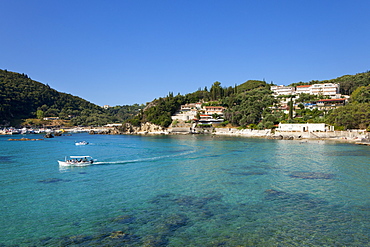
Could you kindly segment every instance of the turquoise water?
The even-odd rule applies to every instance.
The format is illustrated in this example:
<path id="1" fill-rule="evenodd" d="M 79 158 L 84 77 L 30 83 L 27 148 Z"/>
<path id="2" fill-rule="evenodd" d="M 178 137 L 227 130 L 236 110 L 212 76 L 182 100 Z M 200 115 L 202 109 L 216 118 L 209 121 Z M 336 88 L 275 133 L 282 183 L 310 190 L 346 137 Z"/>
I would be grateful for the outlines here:
<path id="1" fill-rule="evenodd" d="M 75 134 L 41 141 L 8 141 L 9 136 L 0 136 L 0 196 L 1 200 L 0 235 L 0 246 L 370 246 L 370 147 L 357 145 L 328 143 L 321 141 L 310 141 L 306 142 L 210 136 L 120 136 Z M 62 160 L 67 155 L 90 155 L 99 161 L 95 164 L 87 167 L 59 169 L 57 159 Z M 73 142 L 83 140 L 90 142 L 88 146 L 75 146 Z M 41 138 L 35 134 L 27 138 Z"/>

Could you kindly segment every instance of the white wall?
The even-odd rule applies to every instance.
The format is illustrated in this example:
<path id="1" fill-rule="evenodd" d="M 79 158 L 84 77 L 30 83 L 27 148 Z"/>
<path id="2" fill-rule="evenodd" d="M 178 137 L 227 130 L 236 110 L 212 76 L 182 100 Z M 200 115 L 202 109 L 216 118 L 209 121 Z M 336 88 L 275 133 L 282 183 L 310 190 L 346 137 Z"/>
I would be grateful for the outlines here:
<path id="1" fill-rule="evenodd" d="M 308 132 L 317 131 L 326 131 L 325 124 L 326 123 L 315 123 L 297 124 L 288 124 L 290 123 L 285 124 L 279 123 L 279 127 L 276 129 L 279 131 L 296 131 L 303 132 L 310 131 Z"/>

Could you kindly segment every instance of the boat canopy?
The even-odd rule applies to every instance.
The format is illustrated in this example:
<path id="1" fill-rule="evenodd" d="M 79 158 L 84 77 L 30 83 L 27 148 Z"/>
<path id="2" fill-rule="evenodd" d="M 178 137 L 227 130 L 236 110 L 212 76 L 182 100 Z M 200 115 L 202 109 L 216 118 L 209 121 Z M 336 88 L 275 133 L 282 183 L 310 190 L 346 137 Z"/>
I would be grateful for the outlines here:
<path id="1" fill-rule="evenodd" d="M 93 158 L 90 156 L 68 156 L 73 159 L 87 158 Z"/>

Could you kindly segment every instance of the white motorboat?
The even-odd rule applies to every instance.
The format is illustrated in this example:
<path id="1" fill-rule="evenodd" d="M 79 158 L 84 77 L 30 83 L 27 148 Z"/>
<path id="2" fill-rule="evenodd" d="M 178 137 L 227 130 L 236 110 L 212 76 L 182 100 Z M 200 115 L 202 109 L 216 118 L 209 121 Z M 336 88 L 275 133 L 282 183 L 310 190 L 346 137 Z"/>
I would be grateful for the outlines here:
<path id="1" fill-rule="evenodd" d="M 90 142 L 82 141 L 80 142 L 75 142 L 75 145 L 88 145 L 89 143 Z"/>
<path id="2" fill-rule="evenodd" d="M 92 157 L 90 156 L 68 156 L 70 157 L 65 157 L 65 160 L 63 161 L 58 160 L 59 165 L 62 166 L 87 166 L 93 164 L 94 161 Z"/>

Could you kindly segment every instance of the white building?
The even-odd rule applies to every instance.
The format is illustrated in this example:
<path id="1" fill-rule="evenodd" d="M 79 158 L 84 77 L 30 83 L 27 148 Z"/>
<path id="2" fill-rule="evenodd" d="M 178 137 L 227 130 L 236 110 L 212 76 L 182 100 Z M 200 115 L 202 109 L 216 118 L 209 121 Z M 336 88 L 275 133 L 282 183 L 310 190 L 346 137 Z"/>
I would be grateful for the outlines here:
<path id="1" fill-rule="evenodd" d="M 281 85 L 279 86 L 271 86 L 271 91 L 273 91 L 273 95 L 275 96 L 284 95 L 293 95 L 295 93 L 295 89 L 294 87 L 290 87 Z"/>
<path id="2" fill-rule="evenodd" d="M 189 104 L 181 105 L 180 110 L 181 111 L 177 113 L 173 116 L 171 116 L 172 120 L 178 120 L 187 121 L 195 119 L 195 117 L 197 114 L 198 110 L 202 109 L 201 108 L 201 103 L 191 103 L 193 104 Z"/>
<path id="3" fill-rule="evenodd" d="M 325 83 L 323 84 L 303 85 L 297 86 L 295 92 L 297 94 L 302 94 L 302 93 L 314 95 L 319 95 L 328 96 L 332 98 L 337 98 L 339 93 L 339 84 L 329 83 Z"/>
<path id="4" fill-rule="evenodd" d="M 191 103 L 193 104 L 189 104 L 181 105 L 180 111 L 184 112 L 187 111 L 196 111 L 200 109 L 201 109 L 201 103 Z"/>
<path id="5" fill-rule="evenodd" d="M 112 123 L 114 124 L 109 124 L 103 125 L 106 127 L 120 127 L 123 125 L 119 123 Z"/>
<path id="6" fill-rule="evenodd" d="M 311 89 L 310 91 L 311 85 L 299 85 L 301 86 L 297 86 L 295 92 L 295 94 L 300 94 L 304 93 L 307 94 L 311 94 Z"/>
<path id="7" fill-rule="evenodd" d="M 322 132 L 328 131 L 332 131 L 334 130 L 334 126 L 326 126 L 325 123 L 307 123 L 303 124 L 289 123 L 279 123 L 279 125 L 277 129 L 275 130 L 280 131 L 290 131 L 303 132 L 307 132 L 324 131 Z"/>
<path id="8" fill-rule="evenodd" d="M 338 93 L 339 95 L 339 84 L 329 83 L 325 83 L 323 84 L 315 84 L 311 85 L 310 90 L 311 90 L 311 94 L 318 95 L 328 96 L 335 97 Z"/>
<path id="9" fill-rule="evenodd" d="M 223 113 L 225 108 L 221 106 L 205 106 L 204 108 L 205 114 L 211 115 L 215 114 L 215 113 L 219 115 L 223 115 Z"/>
<path id="10" fill-rule="evenodd" d="M 172 120 L 178 120 L 187 121 L 196 119 L 197 113 L 202 114 L 202 116 L 207 116 L 209 117 L 204 117 L 200 120 L 204 121 L 213 122 L 218 122 L 223 121 L 223 113 L 225 109 L 224 107 L 220 106 L 206 106 L 202 107 L 202 103 L 195 103 L 193 104 L 189 104 L 183 105 L 182 104 L 179 112 L 172 116 L 171 115 Z M 213 120 L 212 115 L 216 113 L 220 116 L 218 120 Z M 212 119 L 212 121 L 206 120 L 207 118 Z"/>

